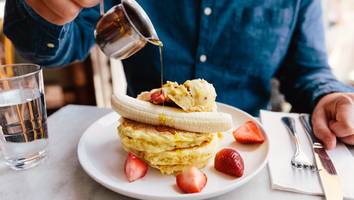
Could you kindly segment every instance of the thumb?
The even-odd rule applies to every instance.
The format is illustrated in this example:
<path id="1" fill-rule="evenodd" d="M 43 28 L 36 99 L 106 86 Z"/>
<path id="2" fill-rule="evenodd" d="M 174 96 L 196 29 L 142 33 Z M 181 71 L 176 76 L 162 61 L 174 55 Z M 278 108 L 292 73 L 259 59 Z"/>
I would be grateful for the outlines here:
<path id="1" fill-rule="evenodd" d="M 324 109 L 322 108 L 318 108 L 320 109 L 315 109 L 312 116 L 312 123 L 315 136 L 320 140 L 321 140 L 327 149 L 333 149 L 336 145 L 336 137 L 334 133 L 332 133 L 332 132 L 328 126 L 327 119 L 327 117 Z"/>
<path id="2" fill-rule="evenodd" d="M 352 135 L 354 135 L 354 105 L 353 100 L 346 96 L 343 96 L 337 100 L 335 103 L 336 106 L 335 111 L 336 109 L 335 119 L 330 120 L 330 130 L 334 132 L 336 136 L 341 137 L 346 137 Z"/>

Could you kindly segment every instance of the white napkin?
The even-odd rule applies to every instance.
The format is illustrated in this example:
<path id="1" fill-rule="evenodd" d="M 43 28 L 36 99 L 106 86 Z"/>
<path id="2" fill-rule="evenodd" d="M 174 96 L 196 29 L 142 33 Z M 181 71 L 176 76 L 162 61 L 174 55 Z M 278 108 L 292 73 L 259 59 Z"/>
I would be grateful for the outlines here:
<path id="1" fill-rule="evenodd" d="M 285 116 L 289 116 L 294 118 L 296 122 L 296 129 L 300 139 L 301 145 L 309 158 L 313 161 L 313 156 L 310 142 L 308 139 L 298 118 L 299 114 L 289 113 L 279 113 L 261 110 L 261 120 L 265 130 L 269 138 L 270 146 L 270 155 L 268 165 L 271 180 L 272 188 L 282 190 L 295 192 L 314 195 L 323 195 L 323 191 L 319 180 L 318 173 L 307 170 L 301 170 L 292 167 L 290 163 L 294 150 L 294 146 L 290 136 L 281 121 L 281 117 Z M 354 199 L 354 158 L 348 149 L 344 144 L 338 143 L 335 149 L 327 152 L 336 168 L 337 172 L 340 177 L 345 199 Z"/>

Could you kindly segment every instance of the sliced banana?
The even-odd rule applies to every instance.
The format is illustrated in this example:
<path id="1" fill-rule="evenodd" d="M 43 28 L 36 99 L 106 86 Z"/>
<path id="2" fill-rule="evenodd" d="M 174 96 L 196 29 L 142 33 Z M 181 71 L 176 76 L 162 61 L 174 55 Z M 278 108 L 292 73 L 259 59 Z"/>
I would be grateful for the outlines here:
<path id="1" fill-rule="evenodd" d="M 162 125 L 170 127 L 177 129 L 189 131 L 194 132 L 206 133 L 213 132 L 225 131 L 229 130 L 232 126 L 232 118 L 230 114 L 219 112 L 184 112 L 182 109 L 165 106 L 165 107 L 140 100 L 121 94 L 114 94 L 111 100 L 112 104 L 112 108 L 117 112 L 123 117 L 140 122 L 155 125 Z"/>

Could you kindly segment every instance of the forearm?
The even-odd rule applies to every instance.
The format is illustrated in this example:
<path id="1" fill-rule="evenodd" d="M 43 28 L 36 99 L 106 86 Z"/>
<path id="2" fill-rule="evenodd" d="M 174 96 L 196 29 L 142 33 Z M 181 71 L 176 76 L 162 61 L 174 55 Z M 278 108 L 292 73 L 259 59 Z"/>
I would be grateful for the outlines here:
<path id="1" fill-rule="evenodd" d="M 292 104 L 294 109 L 298 112 L 311 112 L 320 97 L 333 92 L 349 92 L 354 91 L 351 87 L 345 85 L 337 80 L 332 73 L 328 65 L 322 20 L 321 0 L 303 0 L 299 13 L 289 49 L 286 57 L 281 67 L 276 75 L 281 83 L 281 90 L 285 95 L 287 100 Z"/>
<path id="2" fill-rule="evenodd" d="M 24 2 L 24 0 L 14 0 L 6 2 L 6 6 L 4 30 L 5 34 L 10 38 L 20 54 L 31 61 L 46 66 L 56 66 L 70 63 L 74 61 L 84 59 L 94 42 L 93 35 L 95 21 L 97 17 L 93 12 L 92 16 L 88 16 L 84 13 L 75 20 L 62 26 L 55 25 L 46 21 L 41 17 Z"/>
<path id="3" fill-rule="evenodd" d="M 299 112 L 304 112 L 311 113 L 319 100 L 319 99 L 327 94 L 335 92 L 354 92 L 354 88 L 351 87 L 342 83 L 336 79 L 329 68 L 324 66 L 322 67 L 317 67 L 314 69 L 310 67 L 306 66 L 292 66 L 293 70 L 286 72 L 290 74 L 278 74 L 278 77 L 281 83 L 281 91 L 285 96 L 287 101 L 291 103 L 294 111 Z"/>

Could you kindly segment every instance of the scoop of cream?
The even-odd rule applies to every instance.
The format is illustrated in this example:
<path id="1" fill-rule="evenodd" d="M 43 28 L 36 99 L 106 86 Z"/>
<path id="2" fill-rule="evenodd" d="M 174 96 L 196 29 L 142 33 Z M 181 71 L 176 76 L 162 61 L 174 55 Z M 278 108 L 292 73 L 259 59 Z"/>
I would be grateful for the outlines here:
<path id="1" fill-rule="evenodd" d="M 162 86 L 162 93 L 164 96 L 166 102 L 173 102 L 182 109 L 186 112 L 209 112 L 216 111 L 216 104 L 215 100 L 217 95 L 216 94 L 215 89 L 212 84 L 208 83 L 206 80 L 200 79 L 196 79 L 192 80 L 187 80 L 181 85 L 176 82 L 167 81 L 167 83 Z M 151 101 L 151 94 L 161 91 L 161 89 L 154 89 L 149 92 L 144 92 L 137 96 L 138 99 L 147 101 Z"/>
<path id="2" fill-rule="evenodd" d="M 162 86 L 162 90 L 164 95 L 166 96 L 185 111 L 188 112 L 210 112 L 216 110 L 216 102 L 215 104 L 216 94 L 215 89 L 213 85 L 202 79 L 195 79 L 193 80 L 188 80 L 181 85 L 175 82 L 168 82 Z"/>

